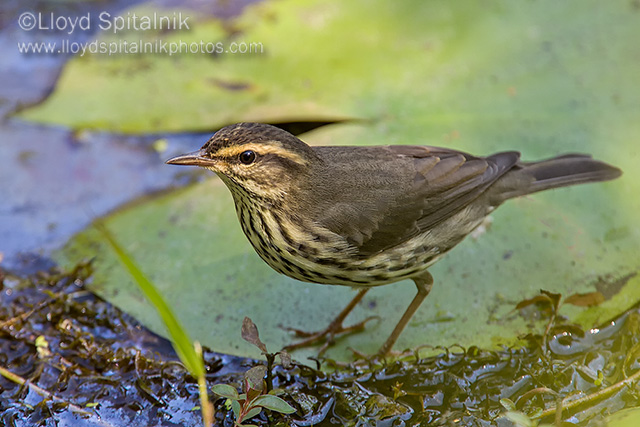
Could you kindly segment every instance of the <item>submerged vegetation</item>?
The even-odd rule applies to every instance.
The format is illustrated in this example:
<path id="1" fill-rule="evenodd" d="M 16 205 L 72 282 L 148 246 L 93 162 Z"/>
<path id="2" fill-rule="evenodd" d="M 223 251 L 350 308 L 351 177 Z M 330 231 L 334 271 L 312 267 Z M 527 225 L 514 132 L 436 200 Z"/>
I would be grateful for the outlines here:
<path id="1" fill-rule="evenodd" d="M 527 347 L 488 351 L 477 348 L 441 348 L 437 356 L 421 357 L 422 349 L 397 361 L 361 360 L 339 367 L 331 360 L 316 361 L 337 369 L 330 374 L 283 357 L 282 364 L 274 364 L 275 354 L 264 352 L 270 362 L 224 356 L 203 349 L 207 388 L 214 391 L 215 421 L 220 426 L 232 426 L 235 421 L 233 397 L 243 392 L 264 395 L 275 388 L 280 399 L 296 411 L 287 415 L 265 400 L 259 411 L 246 407 L 243 415 L 246 425 L 373 425 L 384 420 L 384 425 L 460 425 L 471 426 L 512 425 L 512 419 L 536 425 L 539 420 L 554 425 L 556 418 L 572 425 L 591 425 L 620 409 L 637 406 L 638 396 L 636 377 L 640 371 L 640 312 L 635 308 L 602 328 L 584 332 L 555 314 L 553 293 L 521 305 L 520 310 L 530 309 L 549 320 L 549 327 L 527 336 Z M 91 264 L 82 264 L 67 273 L 54 270 L 26 278 L 3 277 L 0 286 L 0 374 L 0 422 L 8 426 L 56 425 L 128 425 L 202 425 L 197 383 L 178 360 L 167 341 L 145 330 L 132 318 L 84 289 L 91 276 Z M 242 337 L 260 346 L 258 335 L 245 325 Z M 266 389 L 262 387 L 250 372 L 264 379 Z"/>

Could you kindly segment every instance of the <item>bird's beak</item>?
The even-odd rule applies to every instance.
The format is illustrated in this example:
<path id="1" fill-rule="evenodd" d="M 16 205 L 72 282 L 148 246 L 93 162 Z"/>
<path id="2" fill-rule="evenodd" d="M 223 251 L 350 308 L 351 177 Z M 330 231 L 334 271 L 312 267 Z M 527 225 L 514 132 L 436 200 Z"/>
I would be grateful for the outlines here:
<path id="1" fill-rule="evenodd" d="M 200 150 L 180 155 L 169 159 L 165 162 L 166 164 L 181 165 L 185 165 L 205 167 L 210 167 L 216 164 L 215 160 L 205 156 L 205 150 L 201 150 Z"/>

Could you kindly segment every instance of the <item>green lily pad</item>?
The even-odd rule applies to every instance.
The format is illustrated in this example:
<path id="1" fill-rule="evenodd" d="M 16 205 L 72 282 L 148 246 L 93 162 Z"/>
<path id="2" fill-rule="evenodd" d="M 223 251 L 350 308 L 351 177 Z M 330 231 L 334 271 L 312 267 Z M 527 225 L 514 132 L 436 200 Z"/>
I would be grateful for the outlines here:
<path id="1" fill-rule="evenodd" d="M 638 32 L 632 4 L 617 2 L 610 4 L 596 1 L 538 2 L 525 5 L 502 1 L 488 5 L 470 1 L 452 3 L 412 1 L 396 3 L 357 1 L 344 3 L 294 0 L 255 5 L 231 25 L 190 15 L 189 30 L 158 34 L 151 31 L 112 34 L 104 31 L 98 41 L 105 43 L 146 42 L 165 44 L 165 51 L 173 44 L 220 43 L 222 53 L 86 55 L 74 58 L 65 68 L 54 93 L 44 103 L 22 112 L 19 116 L 33 121 L 129 132 L 155 132 L 214 128 L 242 120 L 273 122 L 351 117 L 396 123 L 403 131 L 389 142 L 399 142 L 416 136 L 441 139 L 443 135 L 468 135 L 468 126 L 491 129 L 491 141 L 512 140 L 514 120 L 525 121 L 526 129 L 556 127 L 585 108 L 596 109 L 626 108 L 635 104 L 632 94 L 618 88 L 634 81 L 638 68 L 633 41 Z M 154 10 L 144 6 L 131 10 L 143 16 Z M 242 44 L 256 53 L 233 54 Z M 589 128 L 593 123 L 580 118 L 573 118 Z M 570 135 L 582 142 L 581 135 Z"/>
<path id="2" fill-rule="evenodd" d="M 623 169 L 624 176 L 615 181 L 554 191 L 510 201 L 492 216 L 494 222 L 483 235 L 468 239 L 430 269 L 436 280 L 434 289 L 398 341 L 397 349 L 427 344 L 489 347 L 515 343 L 522 334 L 544 330 L 513 310 L 518 301 L 535 296 L 541 288 L 566 295 L 599 291 L 606 302 L 591 308 L 564 305 L 561 313 L 587 328 L 620 314 L 640 299 L 639 250 L 640 173 L 638 167 L 640 100 L 637 13 L 632 3 L 587 1 L 513 3 L 509 2 L 353 2 L 290 0 L 264 3 L 247 11 L 236 23 L 244 40 L 263 42 L 266 54 L 211 57 L 76 59 L 67 68 L 55 93 L 46 103 L 22 114 L 28 119 L 61 123 L 76 127 L 97 126 L 135 132 L 213 127 L 242 120 L 284 121 L 353 116 L 367 120 L 323 127 L 302 137 L 313 144 L 422 144 L 451 146 L 478 154 L 517 149 L 530 161 L 564 152 L 588 152 Z M 354 294 L 351 289 L 302 283 L 277 274 L 260 260 L 241 233 L 228 191 L 217 178 L 119 211 L 108 218 L 106 224 L 166 296 L 193 336 L 217 351 L 259 357 L 258 351 L 239 337 L 243 318 L 248 315 L 260 328 L 261 338 L 273 352 L 292 340 L 279 324 L 312 330 L 325 326 Z M 94 290 L 162 333 L 161 323 L 96 233 L 89 229 L 72 240 L 59 256 L 69 262 L 97 253 Z M 365 332 L 340 341 L 328 355 L 341 360 L 349 356 L 349 347 L 371 354 L 380 346 L 413 296 L 416 288 L 408 281 L 373 289 L 347 320 L 353 323 L 375 314 L 382 320 L 369 322 Z M 222 32 L 218 23 L 206 21 L 189 36 Z M 314 353 L 306 350 L 293 354 L 298 360 Z M 228 90 L 230 81 L 247 90 Z M 86 86 L 96 90 L 87 96 Z"/>
<path id="3" fill-rule="evenodd" d="M 614 414 L 607 418 L 606 422 L 606 426 L 611 427 L 634 427 L 640 424 L 640 408 L 634 408 L 622 410 Z"/>

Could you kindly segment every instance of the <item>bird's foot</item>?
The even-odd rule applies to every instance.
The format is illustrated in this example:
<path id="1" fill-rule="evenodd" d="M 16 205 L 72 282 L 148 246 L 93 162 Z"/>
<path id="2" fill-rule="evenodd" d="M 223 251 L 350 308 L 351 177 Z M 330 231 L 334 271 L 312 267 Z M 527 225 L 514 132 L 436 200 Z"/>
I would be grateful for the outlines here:
<path id="1" fill-rule="evenodd" d="M 287 345 L 284 349 L 288 351 L 308 347 L 320 342 L 324 342 L 317 355 L 320 356 L 334 343 L 337 336 L 343 336 L 363 331 L 367 322 L 379 316 L 371 316 L 362 321 L 347 327 L 343 326 L 341 321 L 333 321 L 328 327 L 321 331 L 313 332 L 304 331 L 299 329 L 288 327 L 282 328 L 288 331 L 293 332 L 296 336 L 304 339 L 298 342 Z"/>

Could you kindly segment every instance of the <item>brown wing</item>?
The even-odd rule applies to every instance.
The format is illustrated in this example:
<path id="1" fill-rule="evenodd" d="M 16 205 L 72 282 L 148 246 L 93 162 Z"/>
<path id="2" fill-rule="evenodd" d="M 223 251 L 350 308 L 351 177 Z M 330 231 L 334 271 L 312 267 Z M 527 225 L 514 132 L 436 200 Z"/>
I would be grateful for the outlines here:
<path id="1" fill-rule="evenodd" d="M 519 152 L 498 153 L 486 158 L 479 158 L 460 152 L 443 148 L 414 146 L 391 146 L 382 148 L 392 156 L 378 164 L 370 160 L 364 161 L 371 174 L 384 176 L 366 187 L 362 186 L 361 193 L 352 201 L 337 204 L 325 211 L 321 222 L 329 229 L 344 236 L 355 246 L 362 255 L 370 255 L 403 242 L 433 227 L 469 204 L 484 192 L 490 185 L 518 162 Z M 395 167 L 404 169 L 394 176 L 388 161 L 393 158 L 397 159 Z M 359 170 L 360 177 L 364 171 Z"/>

